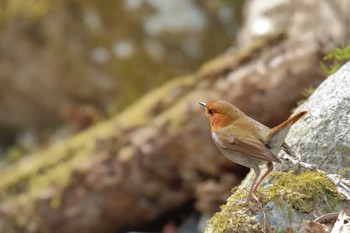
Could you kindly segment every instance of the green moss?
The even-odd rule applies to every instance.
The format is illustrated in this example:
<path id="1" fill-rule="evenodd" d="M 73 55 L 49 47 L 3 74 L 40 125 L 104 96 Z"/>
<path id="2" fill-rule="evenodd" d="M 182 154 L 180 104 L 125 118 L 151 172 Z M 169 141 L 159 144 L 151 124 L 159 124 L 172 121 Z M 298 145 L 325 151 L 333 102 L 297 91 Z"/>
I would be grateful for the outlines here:
<path id="1" fill-rule="evenodd" d="M 25 153 L 23 149 L 17 146 L 10 146 L 6 151 L 6 159 L 8 163 L 12 163 L 16 162 L 22 158 Z"/>
<path id="2" fill-rule="evenodd" d="M 58 195 L 57 196 L 51 199 L 49 204 L 52 209 L 58 209 L 61 203 L 61 197 L 62 196 Z"/>
<path id="3" fill-rule="evenodd" d="M 217 233 L 226 232 L 262 232 L 261 224 L 256 220 L 255 216 L 261 213 L 261 209 L 267 202 L 272 201 L 281 209 L 281 213 L 286 213 L 285 219 L 289 219 L 290 223 L 295 222 L 294 215 L 295 210 L 302 212 L 309 212 L 315 209 L 326 212 L 332 211 L 328 208 L 330 208 L 334 211 L 338 205 L 341 199 L 340 195 L 337 193 L 335 185 L 322 173 L 311 171 L 295 175 L 292 171 L 288 172 L 273 172 L 269 187 L 264 190 L 260 190 L 267 195 L 259 197 L 259 203 L 252 201 L 248 207 L 238 203 L 242 202 L 246 197 L 248 191 L 240 189 L 234 189 L 234 194 L 228 199 L 227 204 L 223 205 L 220 212 L 215 214 L 209 223 L 205 233 L 213 232 Z"/>
<path id="4" fill-rule="evenodd" d="M 32 183 L 39 179 L 41 184 L 44 179 L 46 179 L 47 174 L 58 167 L 62 165 L 66 166 L 66 171 L 70 170 L 69 162 L 74 158 L 76 154 L 83 154 L 88 155 L 92 151 L 94 143 L 93 142 L 84 144 L 84 142 L 88 142 L 92 140 L 90 133 L 86 132 L 54 146 L 47 150 L 40 151 L 34 154 L 24 162 L 17 165 L 16 169 L 10 171 L 2 174 L 2 182 L 0 183 L 1 199 L 10 196 L 11 197 L 24 192 L 32 187 Z M 44 181 L 48 184 L 52 182 L 49 181 Z M 45 186 L 40 185 L 40 189 Z M 67 177 L 66 173 L 63 177 Z M 61 172 L 60 175 L 64 175 Z M 57 179 L 53 179 L 54 182 Z"/>
<path id="5" fill-rule="evenodd" d="M 268 199 L 273 200 L 277 198 L 281 198 L 287 201 L 293 208 L 302 212 L 309 212 L 316 207 L 321 207 L 320 203 L 325 201 L 325 198 L 329 204 L 336 204 L 340 201 L 340 197 L 337 193 L 336 188 L 324 174 L 317 172 L 307 172 L 296 175 L 293 174 L 293 170 L 288 172 L 277 172 L 273 173 L 272 178 L 272 184 L 267 190 Z"/>
<path id="6" fill-rule="evenodd" d="M 165 111 L 170 107 L 172 102 L 176 102 L 177 98 L 184 97 L 195 83 L 195 76 L 185 76 L 177 78 L 147 95 L 140 101 L 128 108 L 122 113 L 111 119 L 100 123 L 93 127 L 53 146 L 45 150 L 39 151 L 34 154 L 24 162 L 17 164 L 13 170 L 3 171 L 1 173 L 2 180 L 0 184 L 0 200 L 10 197 L 10 198 L 27 193 L 36 193 L 51 184 L 62 186 L 68 181 L 73 164 L 80 164 L 88 163 L 90 156 L 94 154 L 95 146 L 97 140 L 105 139 L 111 137 L 118 137 L 125 129 L 137 127 L 146 124 L 153 119 L 153 117 L 161 112 Z M 181 93 L 173 98 L 167 98 L 174 88 L 181 89 Z"/>
<path id="7" fill-rule="evenodd" d="M 258 54 L 263 57 L 265 53 L 265 55 L 271 53 L 270 49 L 272 45 L 280 43 L 284 38 L 285 35 L 281 34 L 276 34 L 270 38 L 258 39 L 254 41 L 248 45 L 235 51 L 227 53 L 211 60 L 203 65 L 198 72 L 198 76 L 201 78 L 215 77 L 217 78 L 233 70 L 243 64 L 247 63 L 253 59 L 255 59 Z"/>
<path id="8" fill-rule="evenodd" d="M 27 222 L 32 221 L 39 200 L 44 200 L 48 198 L 49 208 L 56 209 L 60 207 L 62 197 L 59 193 L 69 182 L 73 167 L 81 170 L 85 170 L 91 166 L 91 157 L 97 154 L 102 150 L 114 150 L 123 152 L 123 159 L 129 159 L 133 154 L 131 148 L 126 145 L 123 135 L 124 132 L 134 128 L 149 124 L 156 117 L 165 117 L 172 112 L 172 107 L 180 101 L 185 101 L 186 97 L 196 83 L 196 76 L 189 75 L 174 79 L 161 87 L 144 96 L 141 100 L 125 109 L 123 112 L 108 120 L 101 122 L 94 126 L 70 138 L 58 143 L 44 150 L 38 151 L 27 157 L 22 162 L 21 160 L 11 169 L 4 170 L 0 171 L 2 179 L 0 183 L 0 201 L 5 201 L 19 210 L 24 210 L 26 211 L 16 212 L 9 216 L 10 222 L 13 217 L 14 226 L 19 227 L 25 226 Z M 108 141 L 112 138 L 119 138 L 111 147 L 105 145 L 99 146 L 100 142 Z M 172 131 L 180 128 L 181 121 L 177 120 L 169 125 Z M 40 218 L 37 223 L 40 225 Z"/>
<path id="9" fill-rule="evenodd" d="M 350 168 L 346 167 L 342 167 L 344 168 L 340 168 L 337 173 L 338 174 L 341 176 L 346 177 L 346 175 L 350 172 Z"/>
<path id="10" fill-rule="evenodd" d="M 233 189 L 234 193 L 228 200 L 226 205 L 221 206 L 221 211 L 215 214 L 209 223 L 209 227 L 205 231 L 206 233 L 213 232 L 217 233 L 236 232 L 262 232 L 260 224 L 255 220 L 253 218 L 253 213 L 250 208 L 246 208 L 242 203 L 245 199 L 247 194 L 248 193 L 244 190 Z"/>
<path id="11" fill-rule="evenodd" d="M 5 1 L 4 5 L 0 3 L 1 9 L 0 19 L 2 19 L 0 25 L 4 22 L 10 21 L 14 16 L 20 15 L 25 17 L 30 20 L 36 20 L 42 17 L 48 12 L 50 5 L 49 1 L 41 0 L 11 0 L 9 1 Z"/>
<path id="12" fill-rule="evenodd" d="M 327 76 L 334 74 L 341 66 L 341 65 L 350 60 L 350 44 L 346 46 L 341 48 L 335 48 L 330 51 L 323 59 L 323 62 L 319 63 Z"/>

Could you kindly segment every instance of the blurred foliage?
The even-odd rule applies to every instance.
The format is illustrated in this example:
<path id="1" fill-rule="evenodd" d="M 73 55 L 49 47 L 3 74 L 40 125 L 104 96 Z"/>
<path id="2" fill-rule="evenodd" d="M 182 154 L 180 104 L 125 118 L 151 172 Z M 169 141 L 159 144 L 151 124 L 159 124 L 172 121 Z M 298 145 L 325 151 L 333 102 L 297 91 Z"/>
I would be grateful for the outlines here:
<path id="1" fill-rule="evenodd" d="M 7 148 L 6 154 L 7 154 L 6 158 L 7 162 L 12 163 L 16 162 L 20 159 L 22 158 L 22 157 L 25 153 L 23 149 L 17 146 L 9 146 L 11 147 Z"/>
<path id="2" fill-rule="evenodd" d="M 148 125 L 160 111 L 164 111 L 163 114 L 168 114 L 168 108 L 171 106 L 169 114 L 173 115 L 179 115 L 179 109 L 169 104 L 175 101 L 189 101 L 185 99 L 198 82 L 198 75 L 178 77 L 149 93 L 139 101 L 126 109 L 121 113 L 110 119 L 99 123 L 89 129 L 82 132 L 43 150 L 39 150 L 29 156 L 26 160 L 6 169 L 0 169 L 0 174 L 2 178 L 0 185 L 0 201 L 17 206 L 10 215 L 16 220 L 21 219 L 21 223 L 16 222 L 13 226 L 22 227 L 29 223 L 41 224 L 43 223 L 33 218 L 33 214 L 37 209 L 38 200 L 42 200 L 43 196 L 53 190 L 59 190 L 65 187 L 73 171 L 78 171 L 83 172 L 96 162 L 92 157 L 98 156 L 97 151 L 102 150 L 98 148 L 107 144 L 112 143 L 113 150 L 118 150 L 125 146 L 125 141 L 122 136 L 126 129 L 130 129 L 142 126 Z M 54 210 L 58 209 L 62 203 L 62 197 L 60 193 L 52 193 L 53 195 L 48 204 Z M 167 93 L 171 93 L 175 89 L 180 91 L 176 96 L 171 99 L 167 98 Z M 173 123 L 177 124 L 178 120 L 174 118 L 175 122 L 171 122 L 164 130 L 171 130 Z"/>
<path id="3" fill-rule="evenodd" d="M 8 100 L 10 107 L 16 106 L 33 112 L 18 115 L 25 116 L 25 121 L 4 129 L 3 122 L 0 122 L 0 154 L 6 158 L 2 165 L 16 162 L 25 155 L 56 142 L 90 126 L 107 117 L 117 115 L 134 101 L 149 91 L 177 76 L 191 73 L 207 60 L 218 55 L 230 47 L 242 22 L 242 8 L 244 1 L 217 0 L 213 1 L 199 0 L 186 1 L 203 17 L 204 29 L 189 28 L 168 28 L 156 34 L 151 34 L 147 31 L 146 22 L 159 13 L 159 8 L 145 0 L 136 1 L 139 6 L 127 9 L 128 0 L 114 1 L 76 0 L 49 1 L 45 0 L 0 0 L 0 32 L 2 36 L 0 43 L 0 67 L 9 67 L 0 73 L 0 92 L 3 100 Z M 15 102 L 14 97 L 22 96 L 25 92 L 26 103 L 22 105 Z M 28 84 L 17 83 L 22 81 L 16 76 L 27 75 Z M 91 106 L 93 114 L 84 110 L 86 106 Z M 124 55 L 118 55 L 120 47 L 124 48 Z M 6 109 L 5 103 L 1 102 L 0 109 Z M 19 117 L 8 112 L 13 120 Z M 31 129 L 35 132 L 24 137 Z M 168 98 L 166 93 L 163 98 Z"/>
<path id="4" fill-rule="evenodd" d="M 322 62 L 320 63 L 322 68 L 327 76 L 334 74 L 341 66 L 341 65 L 350 60 L 350 45 L 347 45 L 347 46 L 339 48 L 335 48 L 330 51 L 323 59 L 324 62 Z"/>
<path id="5" fill-rule="evenodd" d="M 296 104 L 296 107 L 291 110 L 292 114 L 297 108 L 297 107 L 301 105 L 314 93 L 315 89 L 314 87 L 310 87 L 305 89 L 300 93 L 303 95 L 304 99 L 299 100 Z"/>
<path id="6" fill-rule="evenodd" d="M 323 60 L 324 62 L 321 61 L 320 64 L 326 76 L 329 76 L 335 73 L 341 66 L 341 65 L 350 60 L 350 45 L 347 45 L 349 46 L 339 48 L 335 48 L 333 49 L 324 56 Z M 297 102 L 296 107 L 300 106 L 302 104 L 314 93 L 315 89 L 314 87 L 309 87 L 309 88 L 302 90 L 302 94 L 305 98 Z M 290 112 L 294 112 L 295 108 Z"/>
<path id="7" fill-rule="evenodd" d="M 45 15 L 48 11 L 50 3 L 46 0 L 1 0 L 0 3 L 0 25 L 4 26 L 17 16 L 21 16 L 26 18 L 30 20 L 35 20 L 39 19 Z"/>
<path id="8" fill-rule="evenodd" d="M 0 147 L 7 147 L 10 143 L 16 143 L 14 139 L 18 133 L 32 127 L 37 127 L 41 130 L 45 127 L 53 131 L 63 125 L 68 125 L 85 117 L 78 114 L 80 106 L 91 104 L 102 118 L 116 114 L 149 91 L 177 76 L 191 73 L 206 61 L 222 53 L 231 46 L 242 21 L 242 10 L 243 0 L 236 1 L 220 0 L 210 1 L 204 0 L 172 1 L 174 6 L 193 8 L 191 12 L 198 17 L 194 21 L 194 27 L 189 21 L 179 26 L 166 28 L 156 33 L 148 30 L 147 22 L 157 18 L 159 23 L 170 21 L 175 22 L 180 21 L 181 15 L 165 11 L 172 17 L 165 20 L 158 16 L 164 14 L 160 5 L 167 2 L 145 0 L 135 1 L 123 0 L 119 1 L 75 0 L 49 1 L 45 0 L 0 0 L 0 32 L 2 36 L 0 43 L 0 64 L 7 68 L 0 72 L 0 80 L 4 80 L 0 85 L 0 90 L 6 103 L 0 102 L 4 110 L 8 107 L 19 116 L 15 116 L 8 113 L 10 120 L 15 119 L 6 132 L 0 121 Z M 25 95 L 26 105 L 16 104 L 15 96 Z M 28 76 L 25 82 L 15 78 L 24 74 Z M 204 27 L 196 28 L 197 22 Z M 17 114 L 22 111 L 27 111 L 26 114 Z M 137 6 L 128 7 L 129 3 Z M 14 105 L 19 109 L 11 109 Z M 20 117 L 26 115 L 25 120 Z"/>

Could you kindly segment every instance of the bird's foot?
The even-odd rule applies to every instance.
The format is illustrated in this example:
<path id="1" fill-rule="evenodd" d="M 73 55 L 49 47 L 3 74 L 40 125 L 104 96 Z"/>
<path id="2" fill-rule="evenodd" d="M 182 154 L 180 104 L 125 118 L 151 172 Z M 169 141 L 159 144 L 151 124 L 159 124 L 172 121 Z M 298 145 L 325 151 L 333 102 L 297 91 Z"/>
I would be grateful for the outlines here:
<path id="1" fill-rule="evenodd" d="M 256 189 L 253 191 L 253 194 L 260 196 L 264 196 L 265 194 L 263 192 L 259 191 Z"/>
<path id="2" fill-rule="evenodd" d="M 256 202 L 260 203 L 261 202 L 265 202 L 263 201 L 267 198 L 267 194 L 264 192 L 256 190 L 253 191 L 253 196 L 252 194 L 253 198 L 257 201 Z"/>
<path id="3" fill-rule="evenodd" d="M 248 206 L 250 201 L 251 200 L 239 200 L 235 202 L 235 204 L 240 205 Z"/>

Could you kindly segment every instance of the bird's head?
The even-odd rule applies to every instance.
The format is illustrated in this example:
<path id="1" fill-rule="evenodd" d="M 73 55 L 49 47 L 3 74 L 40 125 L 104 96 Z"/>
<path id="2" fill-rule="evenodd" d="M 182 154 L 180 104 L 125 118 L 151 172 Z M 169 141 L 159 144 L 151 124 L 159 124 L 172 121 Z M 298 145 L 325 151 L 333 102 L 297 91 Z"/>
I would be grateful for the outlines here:
<path id="1" fill-rule="evenodd" d="M 223 127 L 227 126 L 231 124 L 236 120 L 244 116 L 244 113 L 242 112 L 237 108 L 233 105 L 225 101 L 219 100 L 217 101 L 211 101 L 207 103 L 200 102 L 199 105 L 200 103 L 201 108 L 205 111 L 208 118 L 210 122 L 211 130 L 213 132 Z"/>

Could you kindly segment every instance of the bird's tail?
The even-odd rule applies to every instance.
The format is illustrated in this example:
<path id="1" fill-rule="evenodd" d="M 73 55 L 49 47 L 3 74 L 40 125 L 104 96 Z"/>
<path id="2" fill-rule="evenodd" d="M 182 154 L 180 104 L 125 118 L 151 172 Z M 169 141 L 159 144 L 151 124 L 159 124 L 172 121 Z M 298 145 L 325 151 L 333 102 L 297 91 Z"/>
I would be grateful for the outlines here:
<path id="1" fill-rule="evenodd" d="M 292 125 L 307 113 L 308 112 L 304 111 L 293 116 L 284 122 L 277 126 L 271 129 L 270 130 L 268 134 L 269 142 L 269 144 L 268 144 L 270 148 L 274 148 L 276 147 L 280 148 L 284 142 L 285 139 Z"/>

